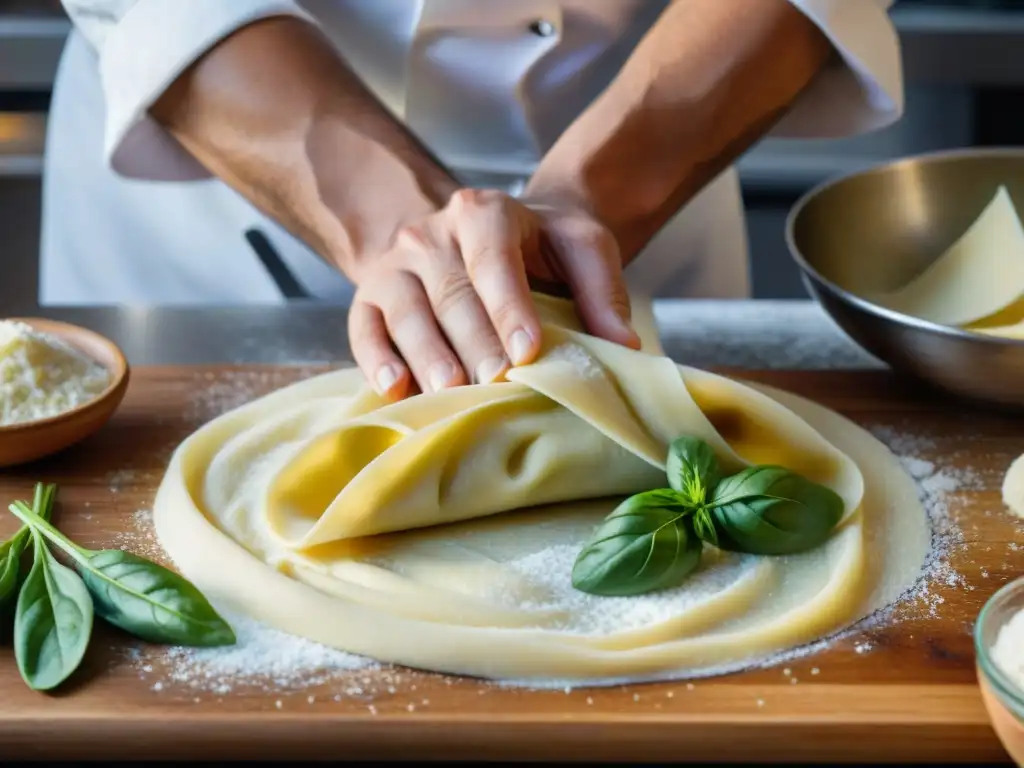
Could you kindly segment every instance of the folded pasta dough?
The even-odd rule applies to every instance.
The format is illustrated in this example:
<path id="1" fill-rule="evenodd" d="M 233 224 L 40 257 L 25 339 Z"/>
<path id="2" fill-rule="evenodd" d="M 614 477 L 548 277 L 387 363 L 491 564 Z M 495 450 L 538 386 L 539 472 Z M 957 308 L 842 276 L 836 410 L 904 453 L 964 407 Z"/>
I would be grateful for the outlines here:
<path id="1" fill-rule="evenodd" d="M 316 435 L 298 443 L 278 466 L 262 468 L 266 489 L 259 499 L 269 535 L 285 548 L 300 550 L 330 542 L 466 520 L 544 504 L 626 495 L 666 485 L 664 469 L 669 442 L 681 435 L 699 436 L 715 448 L 726 470 L 737 471 L 749 463 L 779 463 L 835 490 L 844 498 L 848 514 L 857 509 L 863 490 L 862 477 L 852 462 L 781 405 L 746 386 L 709 373 L 678 367 L 664 356 L 633 350 L 583 334 L 568 302 L 538 296 L 543 316 L 544 346 L 536 363 L 510 371 L 507 382 L 457 388 L 386 405 L 364 393 L 354 411 L 341 404 L 327 411 L 318 400 Z M 214 458 L 208 472 L 208 503 L 215 507 L 224 502 L 212 497 L 232 488 L 233 469 L 268 440 L 278 440 L 312 417 L 305 402 L 264 429 L 242 432 Z"/>
<path id="2" fill-rule="evenodd" d="M 513 370 L 505 383 L 466 387 L 386 405 L 351 368 L 296 383 L 217 418 L 186 439 L 175 453 L 153 506 L 157 537 L 183 574 L 215 601 L 280 629 L 374 659 L 444 672 L 535 681 L 551 677 L 589 683 L 718 672 L 834 631 L 886 604 L 914 581 L 928 548 L 929 534 L 913 483 L 882 444 L 845 419 L 800 398 L 672 363 L 658 345 L 649 304 L 636 304 L 634 319 L 644 344 L 637 352 L 586 336 L 567 302 L 537 296 L 544 327 L 544 348 L 536 363 Z M 571 564 L 585 538 L 624 495 L 664 485 L 667 444 L 684 433 L 706 439 L 729 470 L 751 463 L 779 463 L 839 492 L 847 514 L 830 539 L 815 550 L 783 558 L 761 558 L 707 549 L 699 569 L 677 588 L 635 598 L 598 598 L 571 590 Z"/>

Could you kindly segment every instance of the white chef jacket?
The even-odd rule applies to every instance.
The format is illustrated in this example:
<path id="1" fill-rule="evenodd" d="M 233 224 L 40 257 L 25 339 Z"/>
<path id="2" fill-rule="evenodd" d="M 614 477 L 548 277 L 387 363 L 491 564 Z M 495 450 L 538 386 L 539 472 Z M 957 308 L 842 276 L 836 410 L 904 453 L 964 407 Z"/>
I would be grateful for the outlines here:
<path id="1" fill-rule="evenodd" d="M 667 0 L 151 0 L 63 0 L 75 28 L 65 47 L 54 89 L 45 162 L 40 299 L 43 304 L 114 304 L 131 305 L 279 303 L 287 300 L 280 284 L 243 235 L 254 228 L 263 233 L 302 290 L 315 299 L 346 302 L 353 291 L 346 279 L 222 182 L 213 178 L 146 114 L 149 107 L 185 68 L 231 32 L 255 20 L 280 15 L 299 16 L 319 25 L 374 94 L 468 185 L 519 189 L 556 138 L 609 82 L 667 4 Z M 774 136 L 830 138 L 866 132 L 896 121 L 904 107 L 899 39 L 886 13 L 893 0 L 789 0 L 825 31 L 839 53 L 834 65 L 820 75 L 773 132 Z M 632 289 L 658 296 L 744 297 L 749 292 L 746 238 L 737 173 L 730 168 L 698 194 L 662 231 L 626 271 Z"/>

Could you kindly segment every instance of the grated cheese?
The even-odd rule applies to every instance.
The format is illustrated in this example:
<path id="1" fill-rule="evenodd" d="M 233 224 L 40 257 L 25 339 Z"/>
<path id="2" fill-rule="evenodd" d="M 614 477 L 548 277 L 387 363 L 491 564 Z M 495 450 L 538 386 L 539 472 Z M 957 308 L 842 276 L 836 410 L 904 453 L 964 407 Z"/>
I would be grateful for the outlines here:
<path id="1" fill-rule="evenodd" d="M 22 322 L 0 321 L 0 426 L 29 422 L 55 416 L 84 404 L 98 396 L 110 383 L 110 374 L 105 368 L 54 336 L 37 331 Z"/>

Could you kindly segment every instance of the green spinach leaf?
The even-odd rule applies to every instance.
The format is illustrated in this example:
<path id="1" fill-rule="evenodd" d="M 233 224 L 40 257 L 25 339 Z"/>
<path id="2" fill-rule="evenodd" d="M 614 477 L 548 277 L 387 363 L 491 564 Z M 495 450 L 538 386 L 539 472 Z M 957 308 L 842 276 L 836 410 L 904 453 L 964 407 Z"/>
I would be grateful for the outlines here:
<path id="1" fill-rule="evenodd" d="M 90 639 L 94 614 L 92 600 L 83 582 L 74 571 L 59 563 L 48 550 L 42 535 L 33 532 L 34 563 L 20 590 L 16 608 L 14 628 L 14 651 L 19 672 L 30 688 L 42 691 L 50 690 L 65 680 L 80 666 Z"/>
<path id="2" fill-rule="evenodd" d="M 23 554 L 30 540 L 30 530 L 28 526 L 23 525 L 12 538 L 0 544 L 0 606 L 16 593 L 21 573 Z M 53 485 L 46 485 L 39 483 L 35 488 L 33 510 L 36 515 L 45 520 L 50 519 L 55 488 Z"/>
<path id="3" fill-rule="evenodd" d="M 691 522 L 692 510 L 683 505 L 675 492 L 666 489 L 637 494 L 623 502 L 602 523 L 582 550 L 574 565 L 572 577 L 573 588 L 592 594 L 606 596 L 628 596 L 677 586 L 699 565 L 703 544 L 693 531 Z"/>
<path id="4" fill-rule="evenodd" d="M 32 513 L 22 502 L 11 505 L 12 512 L 72 558 L 86 586 L 96 602 L 96 612 L 105 620 L 146 641 L 198 646 L 234 645 L 236 639 L 232 629 L 194 585 L 169 569 L 138 556 L 118 550 L 93 551 L 77 546 L 50 524 Z"/>
<path id="5" fill-rule="evenodd" d="M 681 494 L 689 504 L 695 507 L 702 505 L 720 481 L 720 470 L 717 458 L 713 450 L 705 441 L 695 437 L 685 436 L 674 440 L 670 446 L 666 464 L 667 477 L 671 488 Z"/>
<path id="6" fill-rule="evenodd" d="M 94 552 L 87 552 L 87 564 L 80 568 L 81 575 L 96 602 L 97 613 L 104 619 L 137 637 L 150 642 L 197 646 L 218 646 L 235 644 L 236 640 L 233 630 L 216 612 L 199 590 L 187 580 L 170 570 L 136 555 L 119 550 L 105 550 Z"/>
<path id="7" fill-rule="evenodd" d="M 782 467 L 766 465 L 751 467 L 721 481 L 714 492 L 709 507 L 721 548 L 757 555 L 784 555 L 802 552 L 820 545 L 829 537 L 844 513 L 844 503 L 841 497 L 829 488 L 813 482 Z"/>
<path id="8" fill-rule="evenodd" d="M 22 556 L 28 541 L 29 534 L 27 528 L 22 528 L 10 539 L 0 544 L 0 604 L 4 604 L 15 593 L 18 583 L 21 570 Z"/>

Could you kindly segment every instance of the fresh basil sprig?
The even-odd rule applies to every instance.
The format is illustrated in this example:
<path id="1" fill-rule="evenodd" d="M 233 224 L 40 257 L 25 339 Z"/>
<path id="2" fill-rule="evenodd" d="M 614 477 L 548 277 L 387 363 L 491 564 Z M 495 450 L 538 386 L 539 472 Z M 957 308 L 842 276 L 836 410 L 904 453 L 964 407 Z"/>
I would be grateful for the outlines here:
<path id="1" fill-rule="evenodd" d="M 774 466 L 754 466 L 723 480 L 716 488 L 710 504 L 710 512 L 717 534 L 718 546 L 723 549 L 759 555 L 789 555 L 813 549 L 826 541 L 844 513 L 844 500 L 831 489 L 811 481 L 782 467 Z"/>
<path id="2" fill-rule="evenodd" d="M 692 508 L 702 506 L 720 480 L 720 470 L 717 458 L 713 450 L 705 441 L 695 437 L 685 436 L 675 440 L 670 446 L 666 466 L 666 471 L 670 488 L 682 495 Z"/>
<path id="3" fill-rule="evenodd" d="M 811 549 L 826 541 L 845 511 L 843 499 L 830 489 L 779 466 L 755 466 L 723 479 L 713 449 L 699 438 L 684 436 L 672 442 L 665 467 L 670 488 L 645 492 L 626 499 L 603 521 L 583 548 L 574 565 L 572 579 L 574 588 L 591 594 L 625 596 L 678 586 L 698 567 L 704 543 L 727 550 L 759 555 L 791 555 Z"/>
<path id="4" fill-rule="evenodd" d="M 673 586 L 679 583 L 699 565 L 702 546 L 701 541 L 694 533 L 685 507 L 679 504 L 678 494 L 671 491 L 651 491 L 630 497 L 616 508 L 581 552 L 574 566 L 572 577 L 574 588 L 588 593 L 606 596 L 628 596 Z"/>
<path id="5" fill-rule="evenodd" d="M 150 642 L 209 647 L 235 644 L 235 633 L 194 585 L 169 569 L 131 553 L 115 550 L 94 551 L 76 545 L 49 522 L 56 486 L 38 484 L 32 508 L 19 500 L 8 507 L 24 524 L 14 537 L 0 546 L 0 580 L 9 593 L 16 587 L 22 554 L 30 537 L 34 563 L 20 590 L 15 614 L 14 643 L 18 668 L 27 684 L 37 690 L 50 690 L 68 678 L 81 663 L 91 635 L 94 614 L 133 635 Z M 74 568 L 68 568 L 56 560 L 48 547 L 49 542 L 68 556 Z"/>

